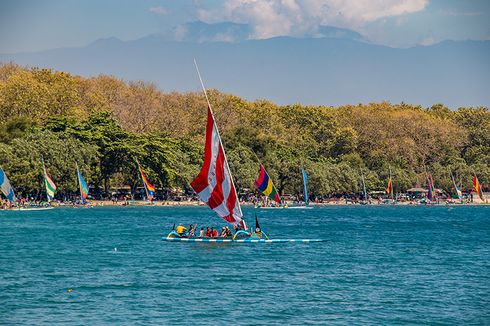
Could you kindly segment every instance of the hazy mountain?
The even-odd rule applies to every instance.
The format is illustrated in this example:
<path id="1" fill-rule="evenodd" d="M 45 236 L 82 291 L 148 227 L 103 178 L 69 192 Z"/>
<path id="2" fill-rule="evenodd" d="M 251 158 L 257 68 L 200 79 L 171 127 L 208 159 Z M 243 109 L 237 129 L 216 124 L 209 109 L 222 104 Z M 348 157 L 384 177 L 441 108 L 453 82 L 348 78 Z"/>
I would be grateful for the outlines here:
<path id="1" fill-rule="evenodd" d="M 490 106 L 490 41 L 445 42 L 430 46 L 422 46 L 406 49 L 393 48 L 361 42 L 362 36 L 345 31 L 343 36 L 339 38 L 338 31 L 331 30 L 329 38 L 296 38 L 282 37 L 263 40 L 244 40 L 233 42 L 210 42 L 198 43 L 198 35 L 207 36 L 214 34 L 205 32 L 191 34 L 196 38 L 185 41 L 170 41 L 164 36 L 150 36 L 137 40 L 125 42 L 113 38 L 99 40 L 85 47 L 58 49 L 35 53 L 5 54 L 0 56 L 0 61 L 14 61 L 23 65 L 49 67 L 86 76 L 102 74 L 110 74 L 129 80 L 142 80 L 155 82 L 164 91 L 176 91 L 200 90 L 192 59 L 197 58 L 206 85 L 250 99 L 265 98 L 282 104 L 299 102 L 309 104 L 333 105 L 387 100 L 393 102 L 407 102 L 426 106 L 436 103 L 443 103 L 451 107 L 478 105 Z M 243 26 L 239 29 L 242 36 L 246 35 L 247 29 Z"/>

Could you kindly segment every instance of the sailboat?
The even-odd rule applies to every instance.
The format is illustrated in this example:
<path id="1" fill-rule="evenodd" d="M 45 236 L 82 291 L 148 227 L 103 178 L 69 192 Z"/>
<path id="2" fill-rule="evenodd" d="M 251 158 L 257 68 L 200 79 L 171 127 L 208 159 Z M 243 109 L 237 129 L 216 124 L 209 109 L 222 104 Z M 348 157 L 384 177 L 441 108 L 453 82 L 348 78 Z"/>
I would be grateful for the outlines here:
<path id="1" fill-rule="evenodd" d="M 265 205 L 256 206 L 256 208 L 283 208 L 285 207 L 282 202 L 282 200 L 270 177 L 261 163 L 260 165 L 259 175 L 255 182 L 255 185 L 260 192 L 266 196 L 264 201 Z M 271 200 L 277 204 L 269 205 L 267 200 Z"/>
<path id="2" fill-rule="evenodd" d="M 458 187 L 456 183 L 455 179 L 452 173 L 451 172 L 451 177 L 453 184 L 454 187 L 457 195 L 460 202 L 461 204 L 463 201 L 462 192 Z"/>
<path id="3" fill-rule="evenodd" d="M 434 185 L 434 181 L 433 180 L 432 175 L 429 174 L 427 177 L 428 191 L 427 195 L 427 199 L 429 203 L 432 203 L 437 201 L 437 197 Z"/>
<path id="4" fill-rule="evenodd" d="M 145 191 L 147 200 L 149 201 L 150 205 L 152 205 L 155 194 L 155 188 L 148 180 L 145 174 L 144 173 L 142 168 L 138 161 L 136 161 L 138 166 Z"/>
<path id="5" fill-rule="evenodd" d="M 395 204 L 392 179 L 391 168 L 389 170 L 389 177 L 387 186 L 386 191 L 389 197 L 391 197 L 392 203 Z"/>
<path id="6" fill-rule="evenodd" d="M 89 190 L 88 186 L 85 181 L 77 165 L 77 177 L 79 185 L 80 197 L 82 205 L 84 205 L 86 204 L 86 200 L 88 196 L 88 192 Z"/>
<path id="7" fill-rule="evenodd" d="M 363 190 L 363 194 L 364 198 L 363 199 L 360 203 L 362 205 L 367 205 L 369 202 L 369 200 L 366 188 L 364 175 L 363 174 L 362 169 L 361 172 L 361 178 Z"/>
<path id="8" fill-rule="evenodd" d="M 291 206 L 288 208 L 297 209 L 312 209 L 313 207 L 309 205 L 309 199 L 307 186 L 308 180 L 308 176 L 306 170 L 302 168 L 301 170 L 302 174 L 303 184 L 303 195 L 304 205 Z"/>
<path id="9" fill-rule="evenodd" d="M 473 183 L 475 190 L 475 191 L 479 197 L 482 202 L 486 202 L 485 201 L 482 190 L 481 185 L 476 175 L 476 173 L 474 173 L 473 179 Z"/>
<path id="10" fill-rule="evenodd" d="M 57 188 L 55 184 L 49 176 L 45 165 L 44 159 L 42 157 L 43 175 L 46 192 L 47 202 L 50 203 L 54 198 L 55 193 Z"/>
<path id="11" fill-rule="evenodd" d="M 10 203 L 15 204 L 16 200 L 16 197 L 12 187 L 8 178 L 3 169 L 0 166 L 0 187 L 2 192 L 5 196 L 10 202 Z"/>
<path id="12" fill-rule="evenodd" d="M 170 241 L 205 242 L 315 242 L 324 241 L 319 239 L 302 239 L 298 240 L 292 239 L 271 239 L 259 237 L 257 232 L 248 232 L 238 198 L 235 186 L 226 155 L 216 123 L 209 99 L 196 62 L 194 61 L 201 85 L 208 105 L 207 112 L 206 138 L 203 164 L 200 172 L 196 178 L 191 182 L 191 186 L 198 195 L 201 201 L 205 202 L 216 214 L 227 222 L 233 225 L 237 230 L 232 238 L 198 238 L 188 237 L 173 230 L 166 236 L 161 240 Z"/>

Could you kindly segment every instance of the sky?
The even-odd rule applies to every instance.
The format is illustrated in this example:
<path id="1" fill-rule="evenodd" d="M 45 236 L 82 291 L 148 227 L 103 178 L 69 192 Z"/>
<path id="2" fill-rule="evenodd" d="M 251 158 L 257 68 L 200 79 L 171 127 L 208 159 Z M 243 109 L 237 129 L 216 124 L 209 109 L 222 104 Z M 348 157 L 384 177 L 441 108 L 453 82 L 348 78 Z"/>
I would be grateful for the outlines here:
<path id="1" fill-rule="evenodd" d="M 148 35 L 169 33 L 169 31 L 179 31 L 178 27 L 185 23 L 199 20 L 208 23 L 231 22 L 251 25 L 250 39 L 262 39 L 277 36 L 296 36 L 313 35 L 320 26 L 325 25 L 351 29 L 358 32 L 371 42 L 394 47 L 409 47 L 417 45 L 429 45 L 445 40 L 490 40 L 490 0 L 260 0 L 77 0 L 0 0 L 0 53 L 32 52 L 55 48 L 84 46 L 98 39 L 113 37 L 126 41 L 140 38 Z"/>

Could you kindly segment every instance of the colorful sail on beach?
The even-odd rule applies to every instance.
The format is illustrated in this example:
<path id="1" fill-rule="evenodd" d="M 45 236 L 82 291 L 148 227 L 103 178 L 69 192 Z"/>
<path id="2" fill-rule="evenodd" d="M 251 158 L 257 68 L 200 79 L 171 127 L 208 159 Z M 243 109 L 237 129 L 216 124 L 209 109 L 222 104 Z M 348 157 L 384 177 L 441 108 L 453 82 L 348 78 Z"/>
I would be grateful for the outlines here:
<path id="1" fill-rule="evenodd" d="M 80 194 L 82 203 L 85 203 L 86 197 L 87 199 L 89 189 L 77 165 L 77 173 L 79 184 Z"/>
<path id="2" fill-rule="evenodd" d="M 306 205 L 308 205 L 309 201 L 308 191 L 307 188 L 308 176 L 305 170 L 303 168 L 302 170 L 303 182 L 304 190 L 303 188 L 304 194 L 304 200 Z"/>
<path id="3" fill-rule="evenodd" d="M 436 200 L 436 195 L 432 175 L 430 175 L 427 177 L 428 189 L 427 198 L 432 201 Z"/>
<path id="4" fill-rule="evenodd" d="M 462 201 L 463 199 L 462 195 L 462 191 L 460 190 L 456 184 L 455 178 L 454 177 L 452 173 L 451 174 L 451 178 L 453 182 L 454 187 L 459 200 Z"/>
<path id="5" fill-rule="evenodd" d="M 477 177 L 476 174 L 474 174 L 473 183 L 475 190 L 481 200 L 484 201 L 483 195 L 482 191 L 481 186 Z"/>
<path id="6" fill-rule="evenodd" d="M 0 186 L 2 193 L 6 196 L 9 201 L 14 202 L 16 201 L 16 197 L 12 188 L 9 180 L 2 168 L 0 168 Z"/>
<path id="7" fill-rule="evenodd" d="M 221 139 L 214 119 L 210 105 L 208 104 L 206 136 L 204 158 L 203 165 L 199 174 L 191 183 L 192 187 L 198 195 L 200 199 L 204 202 L 221 217 L 229 223 L 246 228 L 243 216 L 230 170 L 229 169 Z"/>
<path id="8" fill-rule="evenodd" d="M 259 191 L 263 193 L 265 195 L 272 200 L 273 200 L 278 203 L 281 203 L 281 199 L 275 187 L 272 182 L 271 178 L 270 178 L 262 164 L 260 164 L 260 168 L 259 175 L 256 181 L 255 180 L 255 184 Z"/>
<path id="9" fill-rule="evenodd" d="M 391 175 L 389 177 L 387 186 L 386 191 L 389 196 L 392 196 L 393 194 L 393 187 Z"/>
<path id="10" fill-rule="evenodd" d="M 152 201 L 155 195 L 155 188 L 148 180 L 144 172 L 138 161 L 138 166 L 141 176 L 147 197 L 148 201 Z"/>
<path id="11" fill-rule="evenodd" d="M 50 177 L 48 176 L 44 161 L 43 159 L 42 161 L 43 169 L 44 181 L 46 189 L 46 193 L 48 202 L 52 201 L 54 198 L 55 193 L 57 188 L 56 187 L 56 186 Z"/>

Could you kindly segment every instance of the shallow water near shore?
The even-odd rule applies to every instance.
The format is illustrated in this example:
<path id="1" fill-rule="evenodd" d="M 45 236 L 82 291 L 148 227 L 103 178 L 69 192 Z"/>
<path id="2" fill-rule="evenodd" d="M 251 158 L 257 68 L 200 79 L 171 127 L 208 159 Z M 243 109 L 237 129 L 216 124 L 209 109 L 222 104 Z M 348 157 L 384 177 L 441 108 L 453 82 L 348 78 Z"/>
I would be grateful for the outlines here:
<path id="1" fill-rule="evenodd" d="M 27 212 L 0 211 L 0 324 L 193 324 L 334 324 L 490 324 L 490 207 L 384 207 L 334 206 L 303 210 L 289 209 L 261 210 L 245 207 L 244 212 L 247 222 L 252 225 L 255 212 L 259 216 L 262 228 L 274 238 L 321 238 L 329 241 L 321 243 L 243 244 L 170 243 L 161 241 L 175 222 L 219 227 L 225 224 L 205 207 L 101 207 L 86 209 L 57 208 L 52 210 Z"/>

